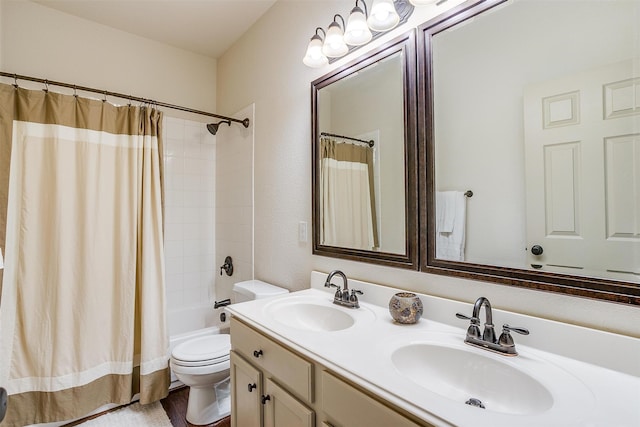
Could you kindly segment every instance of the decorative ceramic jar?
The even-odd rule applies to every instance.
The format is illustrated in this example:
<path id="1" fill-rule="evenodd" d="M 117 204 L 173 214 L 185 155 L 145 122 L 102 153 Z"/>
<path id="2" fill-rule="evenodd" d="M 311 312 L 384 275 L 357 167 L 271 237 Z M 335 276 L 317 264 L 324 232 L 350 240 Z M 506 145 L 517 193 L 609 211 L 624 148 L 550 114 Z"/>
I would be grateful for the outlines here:
<path id="1" fill-rule="evenodd" d="M 416 294 L 407 292 L 401 292 L 394 295 L 389 302 L 389 311 L 394 321 L 403 324 L 413 324 L 417 322 L 423 313 L 423 306 L 420 299 Z"/>

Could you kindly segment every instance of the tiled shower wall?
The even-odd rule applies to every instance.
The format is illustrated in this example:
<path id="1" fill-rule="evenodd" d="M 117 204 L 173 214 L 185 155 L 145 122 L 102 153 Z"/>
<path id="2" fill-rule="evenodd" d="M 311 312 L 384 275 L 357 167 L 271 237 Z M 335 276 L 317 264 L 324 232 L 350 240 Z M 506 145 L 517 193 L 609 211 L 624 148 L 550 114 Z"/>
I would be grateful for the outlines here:
<path id="1" fill-rule="evenodd" d="M 215 323 L 212 306 L 215 295 L 216 265 L 215 214 L 216 196 L 215 192 L 216 178 L 216 136 L 209 134 L 204 123 L 169 117 L 165 116 L 163 122 L 164 128 L 165 204 L 165 264 L 166 276 L 168 327 L 170 336 L 210 326 Z"/>

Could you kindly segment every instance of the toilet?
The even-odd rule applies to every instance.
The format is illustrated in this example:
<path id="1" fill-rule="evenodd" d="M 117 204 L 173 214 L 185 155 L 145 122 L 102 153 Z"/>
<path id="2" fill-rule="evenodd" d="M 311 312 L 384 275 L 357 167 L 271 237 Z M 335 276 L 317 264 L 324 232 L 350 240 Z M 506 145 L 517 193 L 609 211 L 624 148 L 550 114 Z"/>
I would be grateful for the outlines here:
<path id="1" fill-rule="evenodd" d="M 214 423 L 230 414 L 230 396 L 228 391 L 229 385 L 230 363 L 229 359 L 231 346 L 229 334 L 217 334 L 192 339 L 178 345 L 173 349 L 170 360 L 170 366 L 172 371 L 181 382 L 190 387 L 186 418 L 189 423 L 196 425 L 205 425 Z M 237 283 L 233 287 L 233 299 L 235 303 L 265 298 L 288 293 L 288 290 L 257 280 L 250 280 Z"/>

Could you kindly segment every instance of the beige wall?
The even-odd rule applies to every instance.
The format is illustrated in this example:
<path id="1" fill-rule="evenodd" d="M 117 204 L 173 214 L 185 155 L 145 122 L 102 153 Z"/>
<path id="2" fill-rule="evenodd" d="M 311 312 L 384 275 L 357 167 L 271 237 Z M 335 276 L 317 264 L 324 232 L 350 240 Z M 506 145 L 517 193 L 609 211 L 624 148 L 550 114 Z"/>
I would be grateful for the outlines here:
<path id="1" fill-rule="evenodd" d="M 281 1 L 274 5 L 257 24 L 218 61 L 218 106 L 222 113 L 228 113 L 255 102 L 255 277 L 298 291 L 309 286 L 309 274 L 312 269 L 327 271 L 337 268 L 343 270 L 349 277 L 409 289 L 462 301 L 472 302 L 481 295 L 489 298 L 494 306 L 504 309 L 632 335 L 639 336 L 640 313 L 638 308 L 505 286 L 433 275 L 312 255 L 311 241 L 300 244 L 297 239 L 298 221 L 306 221 L 311 225 L 311 157 L 310 82 L 354 57 L 349 56 L 332 65 L 319 69 L 309 69 L 301 63 L 309 39 L 317 26 L 326 27 L 336 12 L 346 15 L 353 6 L 353 1 L 332 2 L 320 1 Z M 378 43 L 395 36 L 426 21 L 435 11 L 439 12 L 460 1 L 449 1 L 442 6 L 429 6 L 417 10 L 405 26 L 395 30 Z M 365 53 L 367 47 L 355 54 Z"/>
<path id="2" fill-rule="evenodd" d="M 216 60 L 166 45 L 69 15 L 28 1 L 0 0 L 0 66 L 3 71 L 112 91 L 208 111 L 216 111 Z M 169 115 L 180 115 L 170 109 Z"/>

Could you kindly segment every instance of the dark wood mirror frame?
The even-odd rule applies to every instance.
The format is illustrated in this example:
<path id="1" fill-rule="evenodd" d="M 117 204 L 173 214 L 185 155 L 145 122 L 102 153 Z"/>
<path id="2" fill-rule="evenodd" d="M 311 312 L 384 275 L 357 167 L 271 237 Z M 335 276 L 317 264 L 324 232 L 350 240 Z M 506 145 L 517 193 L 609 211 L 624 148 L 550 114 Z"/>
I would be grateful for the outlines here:
<path id="1" fill-rule="evenodd" d="M 418 245 L 418 192 L 417 145 L 417 124 L 416 49 L 415 30 L 384 44 L 371 52 L 313 81 L 311 85 L 312 135 L 312 200 L 313 222 L 313 254 L 351 260 L 376 263 L 376 264 L 417 270 L 419 266 Z M 404 70 L 404 115 L 405 161 L 404 165 L 405 183 L 405 221 L 406 227 L 405 254 L 398 254 L 320 245 L 320 206 L 319 199 L 320 195 L 318 174 L 320 130 L 318 120 L 318 90 L 398 52 L 403 52 Z"/>
<path id="2" fill-rule="evenodd" d="M 508 285 L 634 305 L 640 305 L 640 286 L 627 282 L 520 269 L 478 264 L 441 260 L 435 258 L 435 166 L 434 162 L 435 146 L 433 103 L 431 38 L 440 32 L 504 2 L 505 0 L 472 0 L 464 3 L 418 27 L 418 123 L 420 190 L 420 224 L 427 224 L 421 227 L 420 248 L 421 257 L 420 270 L 429 273 L 459 277 Z"/>

